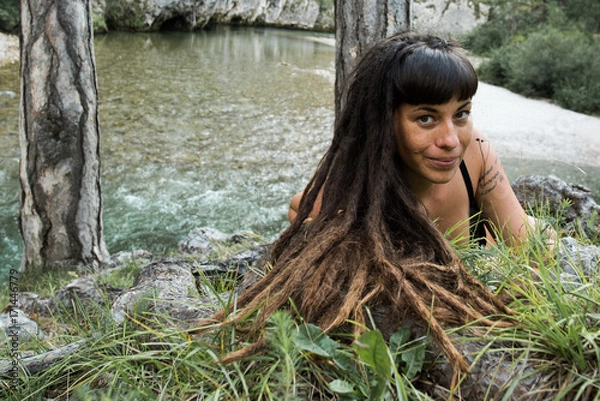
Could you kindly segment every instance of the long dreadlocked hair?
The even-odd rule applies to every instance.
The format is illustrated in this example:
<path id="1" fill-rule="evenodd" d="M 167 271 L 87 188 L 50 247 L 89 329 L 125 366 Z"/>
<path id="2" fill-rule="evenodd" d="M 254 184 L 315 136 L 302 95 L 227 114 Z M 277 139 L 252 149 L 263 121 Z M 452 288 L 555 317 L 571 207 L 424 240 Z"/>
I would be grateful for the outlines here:
<path id="1" fill-rule="evenodd" d="M 396 147 L 393 115 L 399 104 L 442 104 L 456 97 L 460 100 L 470 99 L 477 91 L 477 75 L 458 44 L 433 36 L 404 32 L 383 40 L 369 50 L 353 72 L 344 108 L 336 121 L 333 140 L 304 192 L 298 215 L 291 225 L 273 245 L 269 262 L 272 268 L 267 275 L 241 295 L 237 302 L 237 314 L 225 318 L 227 310 L 216 314 L 213 318 L 234 324 L 253 311 L 260 309 L 258 320 L 262 322 L 276 310 L 294 304 L 304 319 L 327 330 L 341 326 L 349 319 L 367 325 L 365 306 L 385 305 L 390 312 L 389 320 L 416 319 L 429 326 L 431 333 L 454 366 L 465 372 L 469 368 L 444 331 L 443 326 L 457 326 L 476 319 L 490 325 L 494 323 L 483 316 L 511 313 L 499 300 L 468 273 L 443 236 L 422 211 L 418 200 L 406 181 Z M 309 224 L 305 223 L 322 188 L 323 192 L 320 213 Z"/>

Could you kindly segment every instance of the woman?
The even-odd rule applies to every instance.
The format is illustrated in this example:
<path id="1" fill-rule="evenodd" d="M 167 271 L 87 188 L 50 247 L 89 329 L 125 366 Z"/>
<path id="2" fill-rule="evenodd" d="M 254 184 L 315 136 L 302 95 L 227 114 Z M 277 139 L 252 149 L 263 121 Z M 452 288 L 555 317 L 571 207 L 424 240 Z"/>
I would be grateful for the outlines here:
<path id="1" fill-rule="evenodd" d="M 384 53 L 388 47 L 394 47 L 398 41 L 406 44 L 403 67 L 395 71 L 395 93 L 387 95 L 392 97 L 393 106 L 383 114 L 381 127 L 372 127 L 383 135 L 390 136 L 390 123 L 393 123 L 393 135 L 399 174 L 417 200 L 418 206 L 442 233 L 446 233 L 455 240 L 466 240 L 470 236 L 483 244 L 492 239 L 491 233 L 485 228 L 486 224 L 503 239 L 514 245 L 526 238 L 529 229 L 535 226 L 535 220 L 524 212 L 511 187 L 496 153 L 492 147 L 473 126 L 471 115 L 471 99 L 477 88 L 477 77 L 471 65 L 457 45 L 434 37 L 422 37 L 406 34 L 388 39 L 375 48 Z M 292 198 L 288 215 L 291 222 L 297 217 L 303 191 Z M 309 222 L 318 215 L 321 208 L 322 194 L 320 192 L 309 215 L 303 222 Z M 358 117 L 363 112 L 362 105 L 349 105 L 344 112 L 352 114 L 354 107 Z M 350 131 L 340 130 L 338 140 L 350 136 Z M 365 71 L 364 85 L 369 86 L 369 72 Z M 367 90 L 354 89 L 350 96 Z M 375 63 L 376 57 L 364 57 Z M 371 109 L 377 116 L 379 111 Z M 373 80 L 380 79 L 373 74 Z M 356 75 L 362 70 L 359 66 Z"/>
<path id="2" fill-rule="evenodd" d="M 359 322 L 353 327 L 356 333 L 369 323 L 365 309 L 383 307 L 386 313 L 374 322 L 398 325 L 416 321 L 426 326 L 456 368 L 467 371 L 467 364 L 448 339 L 442 327 L 460 325 L 476 319 L 488 324 L 496 324 L 483 316 L 508 315 L 510 311 L 466 271 L 442 234 L 453 228 L 452 235 L 461 236 L 469 230 L 469 217 L 476 214 L 471 208 L 481 207 L 482 215 L 515 244 L 526 235 L 528 218 L 517 201 L 493 149 L 471 126 L 471 99 L 477 88 L 477 76 L 458 44 L 435 37 L 406 32 L 383 40 L 368 51 L 353 73 L 344 107 L 337 119 L 332 142 L 304 192 L 292 201 L 290 215 L 292 223 L 274 244 L 269 259 L 271 269 L 267 275 L 242 294 L 237 302 L 238 312 L 226 322 L 235 323 L 258 308 L 260 323 L 280 307 L 293 307 L 304 319 L 327 330 L 346 325 L 348 320 Z M 469 202 L 468 187 L 472 187 L 473 199 Z M 224 320 L 225 311 L 215 317 Z"/>

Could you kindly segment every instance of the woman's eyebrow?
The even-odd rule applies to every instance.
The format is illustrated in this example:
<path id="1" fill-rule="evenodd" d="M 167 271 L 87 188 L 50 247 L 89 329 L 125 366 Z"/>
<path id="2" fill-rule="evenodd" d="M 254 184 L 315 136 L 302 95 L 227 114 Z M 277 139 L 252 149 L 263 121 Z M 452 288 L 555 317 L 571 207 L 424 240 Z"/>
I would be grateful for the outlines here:
<path id="1" fill-rule="evenodd" d="M 439 105 L 420 105 L 411 110 L 411 112 L 414 112 L 425 111 L 430 112 L 436 112 L 439 110 L 435 107 Z M 456 109 L 460 110 L 472 104 L 472 100 L 467 100 Z"/>
<path id="2" fill-rule="evenodd" d="M 436 106 L 420 106 L 410 110 L 413 112 L 425 111 L 430 112 L 437 112 L 437 109 L 434 107 Z"/>

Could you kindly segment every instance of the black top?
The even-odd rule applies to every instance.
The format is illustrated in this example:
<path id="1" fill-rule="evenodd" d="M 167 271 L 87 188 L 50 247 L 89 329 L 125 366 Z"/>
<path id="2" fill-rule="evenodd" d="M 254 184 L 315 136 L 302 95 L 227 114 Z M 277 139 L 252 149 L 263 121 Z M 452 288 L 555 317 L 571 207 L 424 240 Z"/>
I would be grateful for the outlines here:
<path id="1" fill-rule="evenodd" d="M 469 199 L 469 215 L 470 235 L 472 240 L 477 240 L 478 244 L 482 246 L 487 246 L 486 235 L 485 222 L 481 217 L 480 209 L 476 201 L 472 183 L 466 165 L 463 160 L 460 165 L 461 172 L 467 191 Z"/>

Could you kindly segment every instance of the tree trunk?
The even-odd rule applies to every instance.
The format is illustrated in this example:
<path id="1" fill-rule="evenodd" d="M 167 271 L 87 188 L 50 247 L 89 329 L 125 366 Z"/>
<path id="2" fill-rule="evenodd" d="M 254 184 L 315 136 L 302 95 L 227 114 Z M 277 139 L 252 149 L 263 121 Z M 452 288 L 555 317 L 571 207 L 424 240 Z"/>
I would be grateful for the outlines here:
<path id="1" fill-rule="evenodd" d="M 412 0 L 336 0 L 335 7 L 336 42 L 336 71 L 335 94 L 335 112 L 338 116 L 345 100 L 346 86 L 346 80 L 349 74 L 355 66 L 363 53 L 376 42 L 398 31 L 410 28 Z"/>
<path id="2" fill-rule="evenodd" d="M 22 270 L 48 267 L 54 265 L 74 264 L 99 265 L 109 257 L 103 238 L 102 231 L 99 145 L 99 131 L 97 115 L 97 89 L 90 0 L 21 0 L 21 98 L 19 136 L 21 152 L 20 177 L 22 191 L 20 217 L 20 227 L 24 242 Z"/>

